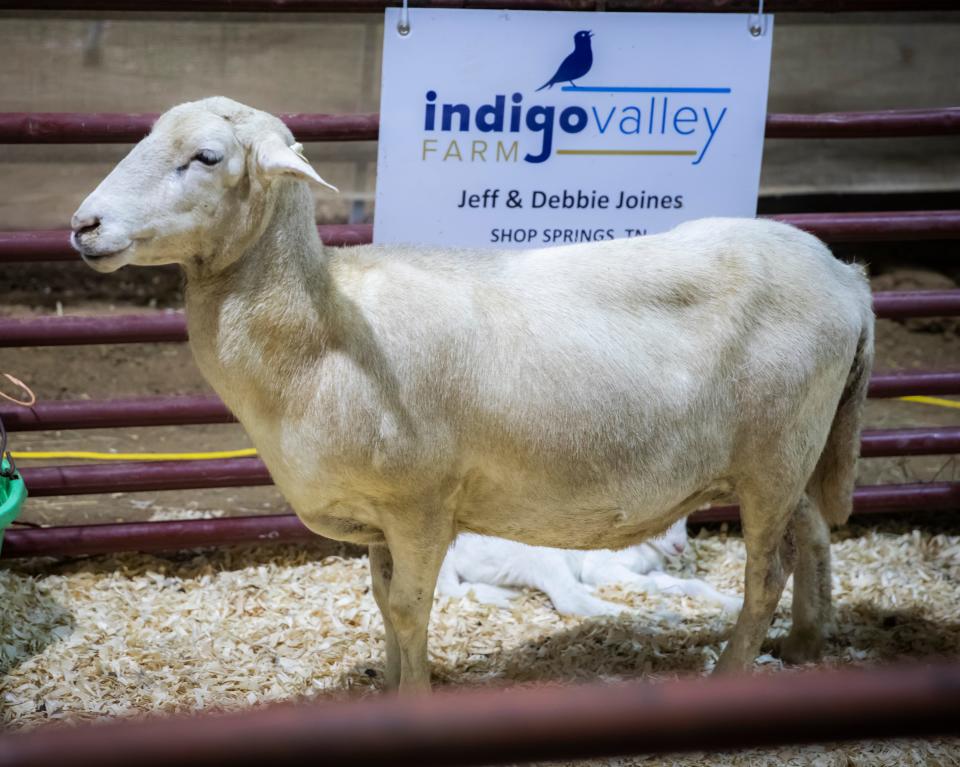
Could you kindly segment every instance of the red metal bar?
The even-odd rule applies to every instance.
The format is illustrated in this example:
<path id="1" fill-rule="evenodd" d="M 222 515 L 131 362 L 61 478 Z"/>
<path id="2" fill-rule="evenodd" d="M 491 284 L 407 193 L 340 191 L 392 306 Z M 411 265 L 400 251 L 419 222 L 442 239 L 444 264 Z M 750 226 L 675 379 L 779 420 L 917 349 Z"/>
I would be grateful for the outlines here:
<path id="1" fill-rule="evenodd" d="M 74 429 L 136 427 L 228 423 L 236 421 L 224 404 L 216 396 L 171 396 L 108 400 L 75 400 L 39 402 L 30 408 L 0 403 L 0 417 L 8 431 L 40 431 Z"/>
<path id="2" fill-rule="evenodd" d="M 70 244 L 70 230 L 26 230 L 18 231 L 0 232 L 0 263 L 79 261 L 79 256 Z M 367 244 L 372 241 L 372 226 L 368 224 L 336 224 L 332 225 L 319 225 L 317 229 L 322 241 L 327 245 L 333 247 Z"/>
<path id="3" fill-rule="evenodd" d="M 89 555 L 131 551 L 144 552 L 263 542 L 288 542 L 320 539 L 306 529 L 294 514 L 273 515 L 167 522 L 146 522 L 34 528 L 8 528 L 0 556 L 4 558 Z M 854 492 L 854 514 L 890 513 L 923 510 L 960 510 L 960 482 L 868 486 L 859 488 Z M 693 524 L 739 521 L 737 506 L 723 506 L 696 512 L 690 518 Z M 37 495 L 29 477 L 31 470 L 23 470 L 31 495 Z M 247 476 L 238 478 L 238 484 L 251 484 Z M 116 486 L 107 486 L 106 492 L 117 490 Z"/>
<path id="4" fill-rule="evenodd" d="M 0 264 L 10 263 L 31 262 L 74 261 L 79 259 L 78 253 L 70 246 L 70 230 L 24 230 L 0 232 Z"/>
<path id="5" fill-rule="evenodd" d="M 943 395 L 960 394 L 960 371 L 904 371 L 876 374 L 870 380 L 868 396 L 872 398 L 888 398 L 915 395 Z"/>
<path id="6" fill-rule="evenodd" d="M 94 555 L 129 551 L 150 552 L 268 542 L 324 541 L 321 537 L 310 532 L 293 513 L 213 519 L 154 522 L 135 522 L 35 528 L 9 528 L 5 534 L 0 558 Z"/>
<path id="7" fill-rule="evenodd" d="M 960 211 L 943 210 L 937 211 L 865 212 L 843 213 L 783 214 L 760 217 L 783 221 L 810 232 L 828 242 L 843 242 L 860 241 L 867 242 L 942 239 L 960 239 Z M 74 261 L 80 257 L 69 245 L 69 230 L 0 231 L 0 263 Z M 317 226 L 321 238 L 328 246 L 367 244 L 372 241 L 372 226 L 368 224 Z"/>
<path id="8" fill-rule="evenodd" d="M 926 428 L 879 430 L 865 430 L 862 435 L 860 456 L 865 458 L 917 455 L 936 455 L 960 453 L 960 427 L 930 427 Z"/>
<path id="9" fill-rule="evenodd" d="M 766 138 L 832 138 L 911 137 L 959 134 L 960 130 L 960 107 L 947 108 L 801 114 L 771 114 L 767 116 Z M 12 113 L 0 113 L 0 143 L 21 144 L 132 143 L 140 140 L 149 132 L 158 115 L 154 113 Z M 333 115 L 323 114 L 286 113 L 280 115 L 299 141 L 377 141 L 379 130 L 379 115 L 375 113 Z"/>
<path id="10" fill-rule="evenodd" d="M 856 489 L 854 493 L 854 514 L 877 514 L 916 511 L 929 511 L 960 510 L 960 482 L 919 483 L 865 486 Z M 739 522 L 739 511 L 737 506 L 717 506 L 702 511 L 698 511 L 691 515 L 690 521 L 695 524 L 718 522 Z"/>
<path id="11" fill-rule="evenodd" d="M 899 319 L 914 317 L 950 316 L 960 313 L 960 289 L 951 291 L 938 291 L 874 292 L 873 297 L 874 310 L 878 318 Z"/>
<path id="12" fill-rule="evenodd" d="M 216 396 L 170 396 L 107 400 L 76 400 L 40 402 L 29 408 L 9 404 L 0 404 L 0 417 L 8 431 L 40 431 L 74 429 L 134 427 L 228 423 L 236 421 L 224 404 Z"/>
<path id="13" fill-rule="evenodd" d="M 805 230 L 830 243 L 862 241 L 876 242 L 883 241 L 953 239 L 960 238 L 960 211 L 904 211 L 898 212 L 805 213 L 801 214 L 781 214 L 763 217 L 779 220 Z"/>
<path id="14" fill-rule="evenodd" d="M 74 316 L 58 317 L 54 316 L 26 319 L 0 318 L 0 347 L 42 346 L 151 342 L 182 342 L 187 340 L 186 322 L 182 313 L 176 312 L 149 314 L 78 317 Z M 960 314 L 960 290 L 947 291 L 881 292 L 874 293 L 874 308 L 878 317 L 895 319 L 911 317 L 950 316 Z"/>
<path id="15" fill-rule="evenodd" d="M 111 143 L 134 143 L 147 135 L 159 115 L 155 113 L 12 113 L 0 113 L 0 143 L 16 144 Z M 285 113 L 278 115 L 300 141 L 368 141 L 378 139 L 379 117 L 376 113 L 332 115 L 321 114 Z M 927 117 L 931 127 L 939 122 Z"/>
<path id="16" fill-rule="evenodd" d="M 960 106 L 939 109 L 890 110 L 867 112 L 847 112 L 804 114 L 773 113 L 768 115 L 766 125 L 766 137 L 779 139 L 814 138 L 864 138 L 887 137 L 911 137 L 941 135 L 952 135 L 960 133 Z"/>
<path id="17" fill-rule="evenodd" d="M 183 342 L 187 340 L 186 322 L 183 313 L 170 311 L 153 314 L 142 314 L 56 317 L 52 316 L 19 320 L 0 317 L 0 347 L 21 346 L 42 346 L 155 342 Z"/>
<path id="18" fill-rule="evenodd" d="M 224 765 L 250 767 L 314 764 L 377 767 L 388 764 L 434 767 L 441 765 L 489 765 L 696 751 L 712 751 L 777 745 L 958 734 L 960 730 L 960 665 L 911 666 L 907 667 L 689 679 L 653 684 L 643 682 L 449 691 L 400 698 L 388 694 L 350 702 L 279 704 L 240 713 L 174 717 L 74 727 L 45 727 L 0 738 L 0 766 L 151 767 Z"/>
<path id="19" fill-rule="evenodd" d="M 9 432 L 42 431 L 76 429 L 138 427 L 227 423 L 235 420 L 221 401 L 213 396 L 161 396 L 129 399 L 44 401 L 28 408 L 0 402 L 0 417 Z M 960 394 L 960 372 L 919 372 L 875 375 L 871 380 L 869 396 L 877 398 L 910 395 Z"/>
<path id="20" fill-rule="evenodd" d="M 259 458 L 234 458 L 187 461 L 156 461 L 107 463 L 45 467 L 19 468 L 31 497 L 66 495 L 225 487 L 239 487 L 268 485 L 273 482 Z"/>

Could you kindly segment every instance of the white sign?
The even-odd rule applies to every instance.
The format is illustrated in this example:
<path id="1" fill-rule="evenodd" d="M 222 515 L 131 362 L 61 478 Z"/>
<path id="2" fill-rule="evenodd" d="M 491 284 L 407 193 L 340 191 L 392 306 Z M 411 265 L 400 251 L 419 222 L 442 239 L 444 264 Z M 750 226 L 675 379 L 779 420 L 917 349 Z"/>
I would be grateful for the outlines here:
<path id="1" fill-rule="evenodd" d="M 756 211 L 771 53 L 772 17 L 763 18 L 763 35 L 751 34 L 748 14 L 591 13 L 410 9 L 410 34 L 398 34 L 399 9 L 386 10 L 374 241 L 379 242 L 516 248 L 628 237 L 667 230 L 685 220 L 717 215 L 754 217 Z"/>

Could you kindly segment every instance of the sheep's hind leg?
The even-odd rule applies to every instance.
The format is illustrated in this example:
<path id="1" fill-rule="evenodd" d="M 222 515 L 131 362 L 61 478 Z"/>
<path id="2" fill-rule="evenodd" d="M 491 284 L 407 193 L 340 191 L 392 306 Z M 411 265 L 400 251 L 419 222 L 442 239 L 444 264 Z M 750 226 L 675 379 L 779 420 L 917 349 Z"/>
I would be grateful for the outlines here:
<path id="1" fill-rule="evenodd" d="M 781 642 L 779 654 L 787 663 L 805 663 L 819 660 L 823 652 L 824 634 L 832 620 L 829 528 L 812 499 L 806 498 L 797 506 L 792 523 L 797 548 L 792 609 L 792 626 L 788 636 Z"/>
<path id="2" fill-rule="evenodd" d="M 386 653 L 385 686 L 389 689 L 395 689 L 399 686 L 401 666 L 399 646 L 390 615 L 389 598 L 393 569 L 393 561 L 389 548 L 384 544 L 369 545 L 369 557 L 373 594 L 382 615 L 385 629 Z"/>
<path id="3" fill-rule="evenodd" d="M 402 525 L 385 530 L 393 563 L 388 600 L 388 610 L 397 643 L 400 669 L 399 690 L 404 693 L 426 691 L 430 689 L 430 670 L 427 652 L 427 629 L 439 572 L 453 535 L 452 523 L 425 515 L 411 515 Z"/>
<path id="4" fill-rule="evenodd" d="M 727 645 L 717 663 L 715 673 L 741 672 L 750 668 L 757 656 L 782 593 L 787 576 L 792 568 L 792 559 L 794 549 L 792 531 L 787 529 L 797 501 L 772 500 L 750 491 L 740 491 L 743 532 L 747 554 L 744 595 L 744 604 Z"/>

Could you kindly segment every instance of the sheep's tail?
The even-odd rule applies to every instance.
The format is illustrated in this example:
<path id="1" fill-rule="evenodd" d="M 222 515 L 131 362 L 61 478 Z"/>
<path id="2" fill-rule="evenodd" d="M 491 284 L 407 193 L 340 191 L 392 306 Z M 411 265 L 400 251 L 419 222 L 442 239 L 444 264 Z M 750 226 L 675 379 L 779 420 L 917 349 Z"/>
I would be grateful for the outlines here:
<path id="1" fill-rule="evenodd" d="M 868 305 L 864 315 L 855 357 L 823 451 L 807 486 L 807 492 L 816 503 L 827 523 L 831 525 L 844 524 L 851 514 L 857 460 L 860 448 L 860 437 L 863 407 L 866 399 L 874 354 L 874 316 Z"/>

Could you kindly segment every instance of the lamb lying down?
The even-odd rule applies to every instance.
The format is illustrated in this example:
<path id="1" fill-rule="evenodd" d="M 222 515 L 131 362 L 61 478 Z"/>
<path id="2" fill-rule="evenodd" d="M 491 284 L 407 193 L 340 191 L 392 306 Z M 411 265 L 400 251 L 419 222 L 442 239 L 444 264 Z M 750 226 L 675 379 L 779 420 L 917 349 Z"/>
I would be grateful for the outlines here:
<path id="1" fill-rule="evenodd" d="M 560 614 L 582 616 L 618 615 L 626 611 L 625 607 L 595 597 L 592 592 L 596 586 L 618 584 L 646 593 L 679 593 L 720 607 L 726 612 L 737 612 L 743 600 L 721 593 L 702 580 L 678 578 L 663 572 L 667 559 L 679 556 L 685 551 L 687 543 L 686 519 L 672 525 L 663 536 L 620 551 L 603 550 L 581 551 L 532 546 L 504 539 L 467 533 L 461 534 L 448 551 L 438 578 L 437 593 L 444 596 L 463 597 L 471 593 L 480 602 L 506 607 L 518 593 L 509 587 L 529 587 L 544 591 Z"/>

